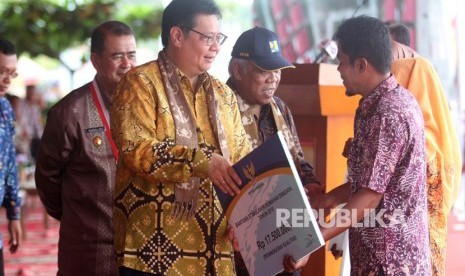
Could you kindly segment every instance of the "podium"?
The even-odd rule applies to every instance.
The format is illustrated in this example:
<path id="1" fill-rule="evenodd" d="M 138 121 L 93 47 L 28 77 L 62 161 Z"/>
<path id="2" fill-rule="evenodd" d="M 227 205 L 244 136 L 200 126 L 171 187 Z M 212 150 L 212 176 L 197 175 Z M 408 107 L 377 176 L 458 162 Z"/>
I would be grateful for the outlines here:
<path id="1" fill-rule="evenodd" d="M 342 155 L 345 142 L 349 137 L 353 137 L 353 124 L 355 112 L 361 96 L 345 96 L 345 90 L 336 65 L 332 64 L 295 64 L 296 68 L 283 70 L 280 84 L 276 92 L 277 96 L 284 100 L 291 110 L 296 126 L 299 137 L 306 159 L 314 168 L 317 179 L 327 185 L 326 191 L 330 191 L 344 182 L 347 169 L 346 159 Z M 327 245 L 312 254 L 306 266 L 301 272 L 301 276 L 338 276 L 341 259 L 335 260 L 331 253 L 326 249 Z"/>

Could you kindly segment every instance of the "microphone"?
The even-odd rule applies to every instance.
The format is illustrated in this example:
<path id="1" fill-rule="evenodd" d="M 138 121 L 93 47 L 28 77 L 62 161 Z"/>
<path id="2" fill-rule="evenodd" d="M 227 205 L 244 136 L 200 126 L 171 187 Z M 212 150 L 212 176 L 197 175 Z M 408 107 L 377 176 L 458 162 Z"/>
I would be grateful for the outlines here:
<path id="1" fill-rule="evenodd" d="M 320 63 L 320 62 L 324 57 L 328 56 L 332 59 L 336 58 L 338 50 L 336 42 L 333 40 L 328 40 L 323 46 L 321 52 L 318 54 L 313 63 Z M 360 4 L 358 0 L 357 2 L 358 4 L 354 10 L 350 18 L 353 18 L 356 14 L 360 8 L 368 3 L 368 0 L 363 0 Z"/>
<path id="2" fill-rule="evenodd" d="M 351 17 L 351 18 L 354 17 L 360 8 L 368 3 L 368 0 L 364 0 L 356 6 L 356 8 L 353 13 Z"/>
<path id="3" fill-rule="evenodd" d="M 328 56 L 332 59 L 336 58 L 338 50 L 336 42 L 333 40 L 328 40 L 323 46 L 321 51 L 315 59 L 314 63 L 320 63 L 321 59 L 322 59 L 327 56 Z"/>

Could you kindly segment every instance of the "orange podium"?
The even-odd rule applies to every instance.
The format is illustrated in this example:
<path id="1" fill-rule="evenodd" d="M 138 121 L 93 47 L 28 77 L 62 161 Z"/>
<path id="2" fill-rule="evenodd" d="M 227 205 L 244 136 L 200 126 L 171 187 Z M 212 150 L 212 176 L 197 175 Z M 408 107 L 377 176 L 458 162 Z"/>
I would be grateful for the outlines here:
<path id="1" fill-rule="evenodd" d="M 347 169 L 346 160 L 342 155 L 345 142 L 348 138 L 353 136 L 353 124 L 355 112 L 360 98 L 359 96 L 349 97 L 345 95 L 345 90 L 336 65 L 332 64 L 296 64 L 296 69 L 282 70 L 281 82 L 277 90 L 276 95 L 285 101 L 292 112 L 301 144 L 307 161 L 314 167 L 316 177 L 327 186 L 326 190 L 329 191 L 343 183 Z M 302 276 L 334 276 L 339 275 L 340 259 L 336 261 L 330 252 L 322 248 L 312 254 L 306 266 L 301 272 Z"/>

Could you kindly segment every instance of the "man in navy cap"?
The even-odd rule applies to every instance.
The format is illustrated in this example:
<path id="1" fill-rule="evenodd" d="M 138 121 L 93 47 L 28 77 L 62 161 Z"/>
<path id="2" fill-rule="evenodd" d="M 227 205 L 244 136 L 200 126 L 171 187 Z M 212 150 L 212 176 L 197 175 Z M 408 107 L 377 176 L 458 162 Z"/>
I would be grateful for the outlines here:
<path id="1" fill-rule="evenodd" d="M 282 56 L 278 37 L 275 33 L 265 28 L 255 27 L 241 34 L 233 48 L 232 55 L 228 68 L 230 76 L 227 82 L 228 86 L 235 92 L 241 115 L 241 119 L 252 147 L 256 148 L 276 132 L 281 131 L 284 136 L 297 168 L 302 182 L 309 191 L 316 192 L 324 192 L 325 186 L 320 184 L 314 176 L 312 166 L 304 160 L 304 155 L 298 137 L 295 125 L 289 108 L 281 99 L 274 95 L 281 78 L 281 70 L 295 67 Z M 245 266 L 239 264 L 241 259 L 239 255 L 236 264 L 238 275 L 248 275 Z"/>

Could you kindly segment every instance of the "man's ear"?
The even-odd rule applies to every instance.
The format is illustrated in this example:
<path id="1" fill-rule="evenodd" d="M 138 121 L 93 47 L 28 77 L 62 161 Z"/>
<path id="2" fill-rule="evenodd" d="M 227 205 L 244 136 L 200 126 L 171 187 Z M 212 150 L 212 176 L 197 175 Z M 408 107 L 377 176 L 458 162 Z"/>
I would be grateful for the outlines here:
<path id="1" fill-rule="evenodd" d="M 232 66 L 232 71 L 233 75 L 236 80 L 242 80 L 243 71 L 240 65 L 236 62 L 234 62 Z"/>
<path id="2" fill-rule="evenodd" d="M 99 67 L 99 59 L 96 53 L 91 53 L 90 58 L 92 64 L 95 69 L 98 69 Z"/>
<path id="3" fill-rule="evenodd" d="M 368 67 L 368 62 L 366 58 L 357 58 L 355 62 L 355 69 L 360 73 L 365 73 Z"/>
<path id="4" fill-rule="evenodd" d="M 183 32 L 181 28 L 177 26 L 173 26 L 170 30 L 170 39 L 172 44 L 176 47 L 180 47 L 184 37 L 183 36 Z"/>

